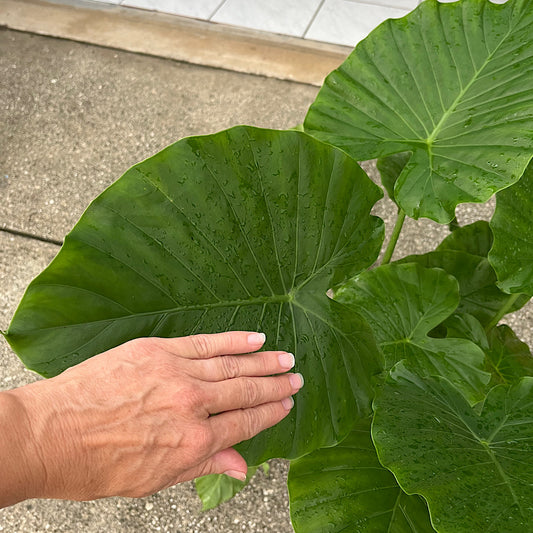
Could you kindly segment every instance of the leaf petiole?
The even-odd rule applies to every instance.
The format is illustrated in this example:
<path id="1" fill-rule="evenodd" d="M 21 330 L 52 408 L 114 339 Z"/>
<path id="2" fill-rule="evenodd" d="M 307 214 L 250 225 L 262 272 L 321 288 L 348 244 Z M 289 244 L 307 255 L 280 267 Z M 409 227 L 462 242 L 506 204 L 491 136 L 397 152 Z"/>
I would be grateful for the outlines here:
<path id="1" fill-rule="evenodd" d="M 400 234 L 404 223 L 406 214 L 400 207 L 399 207 L 396 221 L 388 244 L 382 260 L 382 265 L 388 264 L 390 262 Z"/>
<path id="2" fill-rule="evenodd" d="M 487 332 L 497 325 L 506 313 L 507 314 L 521 294 L 522 293 L 517 293 L 513 294 L 510 294 L 508 299 L 504 302 L 493 318 L 486 327 Z"/>

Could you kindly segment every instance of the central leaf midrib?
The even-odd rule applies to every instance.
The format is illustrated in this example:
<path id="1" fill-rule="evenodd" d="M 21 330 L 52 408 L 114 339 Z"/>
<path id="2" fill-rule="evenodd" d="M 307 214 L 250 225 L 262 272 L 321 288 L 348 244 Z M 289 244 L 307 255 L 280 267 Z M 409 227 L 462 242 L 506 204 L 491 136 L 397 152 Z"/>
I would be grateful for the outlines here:
<path id="1" fill-rule="evenodd" d="M 506 487 L 507 487 L 510 493 L 514 503 L 518 508 L 522 516 L 524 516 L 524 512 L 520 502 L 515 492 L 508 475 L 504 470 L 501 465 L 490 446 L 484 442 L 480 440 L 480 444 L 487 453 L 495 466 Z"/>
<path id="2" fill-rule="evenodd" d="M 434 128 L 432 133 L 427 137 L 428 151 L 445 123 L 454 112 L 462 99 L 471 87 L 477 80 L 482 71 L 485 69 L 501 46 L 507 39 L 514 29 L 512 26 L 495 48 L 487 57 L 482 66 L 477 70 L 476 70 L 469 83 L 461 90 L 456 98 L 449 108 L 445 111 L 437 125 Z"/>
<path id="3" fill-rule="evenodd" d="M 473 428 L 465 417 L 458 411 L 451 409 L 450 411 L 462 424 L 479 444 L 481 448 L 485 451 L 496 468 L 498 474 L 503 481 L 510 493 L 514 503 L 518 508 L 522 516 L 524 516 L 523 509 L 507 474 L 502 467 L 490 445 L 490 444 L 496 435 L 505 425 L 508 419 L 508 415 L 505 416 L 497 427 L 493 431 L 486 441 Z M 482 419 L 481 415 L 478 419 Z"/>
<path id="4" fill-rule="evenodd" d="M 61 329 L 84 326 L 91 324 L 105 323 L 115 321 L 119 321 L 157 315 L 170 314 L 198 310 L 208 310 L 218 308 L 226 308 L 249 306 L 269 304 L 289 303 L 294 300 L 293 292 L 288 294 L 275 295 L 245 299 L 230 300 L 208 303 L 179 306 L 170 308 L 124 315 L 116 317 L 111 317 L 99 320 L 82 322 L 78 323 L 47 327 L 33 330 L 33 332 L 46 330 Z"/>

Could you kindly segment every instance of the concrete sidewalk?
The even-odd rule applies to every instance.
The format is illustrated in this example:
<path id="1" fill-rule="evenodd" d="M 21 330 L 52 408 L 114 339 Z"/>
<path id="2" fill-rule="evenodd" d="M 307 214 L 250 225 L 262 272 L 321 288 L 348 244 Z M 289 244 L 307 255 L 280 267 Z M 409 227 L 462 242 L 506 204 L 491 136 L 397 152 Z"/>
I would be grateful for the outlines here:
<path id="1" fill-rule="evenodd" d="M 185 135 L 210 133 L 242 122 L 258 126 L 284 128 L 301 123 L 318 90 L 312 86 L 196 66 L 47 37 L 4 30 L 0 32 L 0 140 L 0 328 L 5 330 L 28 282 L 44 268 L 60 248 L 56 244 L 75 223 L 89 202 L 131 166 Z M 142 500 L 112 499 L 88 503 L 31 501 L 0 511 L 0 530 L 12 533 L 52 532 L 143 532 L 147 531 L 198 532 L 230 532 L 243 531 L 284 533 L 291 531 L 285 480 L 287 467 L 284 461 L 273 461 L 269 478 L 260 473 L 243 493 L 218 509 L 202 514 L 191 482 Z M 446 228 L 434 224 L 408 222 L 398 247 L 399 255 L 430 250 L 434 240 L 447 234 Z M 24 368 L 2 339 L 0 343 L 0 389 L 8 389 L 37 379 Z M 509 320 L 525 341 L 533 343 L 533 308 L 531 304 Z M 462 206 L 458 213 L 462 224 L 480 216 L 489 217 L 491 206 Z M 390 231 L 394 207 L 385 200 L 375 210 L 385 220 Z M 365 166 L 375 178 L 375 168 L 369 163 Z M 14 233 L 27 233 L 26 238 Z"/>

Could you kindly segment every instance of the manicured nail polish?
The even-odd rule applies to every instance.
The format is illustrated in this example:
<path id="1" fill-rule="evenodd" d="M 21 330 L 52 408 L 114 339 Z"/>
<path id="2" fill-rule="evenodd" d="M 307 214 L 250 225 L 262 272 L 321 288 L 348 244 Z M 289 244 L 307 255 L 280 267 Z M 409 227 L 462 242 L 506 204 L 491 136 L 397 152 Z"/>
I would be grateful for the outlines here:
<path id="1" fill-rule="evenodd" d="M 294 405 L 294 399 L 291 397 L 290 397 L 283 399 L 281 402 L 283 406 L 286 410 L 291 410 Z"/>
<path id="2" fill-rule="evenodd" d="M 239 480 L 240 481 L 244 482 L 246 479 L 246 473 L 238 471 L 233 470 L 229 470 L 224 472 L 224 474 L 228 476 Z"/>
<path id="3" fill-rule="evenodd" d="M 300 389 L 304 384 L 304 379 L 302 375 L 303 374 L 297 373 L 289 376 L 289 380 L 291 385 L 294 389 Z"/>
<path id="4" fill-rule="evenodd" d="M 295 364 L 295 359 L 293 354 L 289 353 L 283 353 L 278 356 L 278 359 L 281 367 L 287 369 L 288 369 L 292 368 Z"/>
<path id="5" fill-rule="evenodd" d="M 266 335 L 263 333 L 252 333 L 248 335 L 248 343 L 251 345 L 256 346 L 260 346 L 264 344 L 266 340 Z"/>

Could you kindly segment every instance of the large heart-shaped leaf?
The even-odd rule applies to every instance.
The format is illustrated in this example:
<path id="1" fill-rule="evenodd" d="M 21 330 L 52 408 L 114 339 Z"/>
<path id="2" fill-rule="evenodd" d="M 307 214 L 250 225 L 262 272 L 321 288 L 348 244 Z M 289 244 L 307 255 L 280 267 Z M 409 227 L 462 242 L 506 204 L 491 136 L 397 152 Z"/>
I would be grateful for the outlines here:
<path id="1" fill-rule="evenodd" d="M 291 463 L 288 480 L 292 524 L 297 533 L 335 533 L 343 531 L 362 533 L 386 532 L 403 533 L 428 533 L 433 531 L 425 501 L 417 495 L 409 496 L 401 490 L 392 474 L 379 463 L 370 435 L 370 419 L 358 421 L 349 436 L 335 447 L 321 449 Z"/>
<path id="2" fill-rule="evenodd" d="M 8 330 L 7 340 L 29 367 L 49 377 L 93 355 L 132 338 L 143 336 L 173 336 L 235 329 L 264 331 L 267 335 L 267 348 L 291 350 L 297 357 L 296 369 L 306 377 L 306 387 L 297 395 L 295 408 L 283 422 L 240 446 L 250 464 L 258 464 L 271 457 L 297 457 L 318 447 L 333 444 L 349 432 L 354 414 L 369 412 L 371 377 L 381 366 L 370 329 L 363 320 L 326 296 L 327 289 L 373 263 L 383 240 L 383 222 L 368 213 L 382 193 L 351 158 L 303 133 L 237 127 L 217 134 L 184 139 L 134 167 L 93 202 L 71 233 L 53 263 L 31 283 Z"/>
<path id="3" fill-rule="evenodd" d="M 367 319 L 385 356 L 386 367 L 390 368 L 399 361 L 403 359 L 427 375 L 439 375 L 448 377 L 453 383 L 457 384 L 472 401 L 478 399 L 490 376 L 482 370 L 484 363 L 484 352 L 473 343 L 465 339 L 437 338 L 428 337 L 428 333 L 450 315 L 456 309 L 460 299 L 457 281 L 442 270 L 424 268 L 416 263 L 384 265 L 362 273 L 342 286 L 335 294 L 335 299 L 351 307 Z"/>
<path id="4" fill-rule="evenodd" d="M 533 237 L 532 224 L 533 202 L 533 163 L 531 163 L 519 182 L 497 195 L 496 208 L 490 224 L 494 234 L 494 245 L 489 255 L 489 259 L 497 274 L 500 287 L 505 291 L 511 293 L 525 293 L 533 297 Z"/>
<path id="5" fill-rule="evenodd" d="M 452 221 L 457 203 L 486 201 L 491 195 L 517 181 L 522 174 L 533 154 L 531 135 L 533 128 L 533 0 L 511 0 L 501 6 L 485 0 L 463 0 L 449 4 L 427 0 L 403 19 L 387 20 L 362 41 L 342 65 L 328 76 L 304 122 L 305 129 L 320 138 L 342 148 L 359 161 L 406 151 L 413 154 L 395 185 L 394 197 L 403 210 L 412 218 L 427 217 L 441 223 Z"/>
<path id="6" fill-rule="evenodd" d="M 533 378 L 525 377 L 511 387 L 500 385 L 490 390 L 479 415 L 453 385 L 443 378 L 422 377 L 408 370 L 401 363 L 394 368 L 374 403 L 375 412 L 372 433 L 380 461 L 393 472 L 400 485 L 408 494 L 419 493 L 427 500 L 435 530 L 444 533 L 525 533 L 533 530 Z"/>

